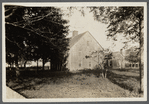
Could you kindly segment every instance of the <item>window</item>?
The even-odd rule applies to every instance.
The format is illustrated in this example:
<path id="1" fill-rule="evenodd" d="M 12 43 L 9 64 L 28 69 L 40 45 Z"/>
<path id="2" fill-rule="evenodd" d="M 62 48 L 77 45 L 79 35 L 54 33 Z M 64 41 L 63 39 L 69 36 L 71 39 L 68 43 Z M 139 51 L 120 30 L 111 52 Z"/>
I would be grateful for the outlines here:
<path id="1" fill-rule="evenodd" d="M 81 56 L 81 50 L 79 53 L 79 56 Z"/>
<path id="2" fill-rule="evenodd" d="M 87 46 L 89 46 L 89 41 L 87 41 Z"/>
<path id="3" fill-rule="evenodd" d="M 112 61 L 110 59 L 109 66 L 112 67 Z"/>
<path id="4" fill-rule="evenodd" d="M 91 67 L 91 62 L 89 62 L 89 67 Z"/>
<path id="5" fill-rule="evenodd" d="M 79 64 L 79 67 L 81 67 L 81 61 Z"/>
<path id="6" fill-rule="evenodd" d="M 133 67 L 136 65 L 132 64 L 132 68 Z"/>
<path id="7" fill-rule="evenodd" d="M 125 67 L 132 67 L 129 65 L 132 65 L 127 63 L 126 62 Z"/>
<path id="8" fill-rule="evenodd" d="M 136 64 L 136 67 L 138 67 L 138 64 Z"/>
<path id="9" fill-rule="evenodd" d="M 82 53 L 83 52 L 79 51 L 79 67 L 83 66 L 82 65 Z"/>
<path id="10" fill-rule="evenodd" d="M 131 64 L 129 64 L 129 67 L 131 67 Z"/>

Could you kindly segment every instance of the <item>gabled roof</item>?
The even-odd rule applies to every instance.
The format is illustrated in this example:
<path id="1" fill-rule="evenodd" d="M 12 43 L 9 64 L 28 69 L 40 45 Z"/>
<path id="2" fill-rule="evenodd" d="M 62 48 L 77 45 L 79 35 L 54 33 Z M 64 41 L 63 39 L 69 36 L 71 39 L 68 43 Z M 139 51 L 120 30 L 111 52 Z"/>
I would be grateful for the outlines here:
<path id="1" fill-rule="evenodd" d="M 70 48 L 80 40 L 82 36 L 83 37 L 86 33 L 89 33 L 93 38 L 99 45 L 103 50 L 103 48 L 98 42 L 91 34 L 91 33 L 87 31 L 85 32 L 80 34 L 76 36 L 71 39 L 70 40 L 69 44 Z"/>
<path id="2" fill-rule="evenodd" d="M 69 44 L 70 48 L 76 43 L 78 42 L 78 40 L 87 32 L 83 32 L 85 33 L 82 33 L 76 36 L 71 39 L 70 40 Z"/>

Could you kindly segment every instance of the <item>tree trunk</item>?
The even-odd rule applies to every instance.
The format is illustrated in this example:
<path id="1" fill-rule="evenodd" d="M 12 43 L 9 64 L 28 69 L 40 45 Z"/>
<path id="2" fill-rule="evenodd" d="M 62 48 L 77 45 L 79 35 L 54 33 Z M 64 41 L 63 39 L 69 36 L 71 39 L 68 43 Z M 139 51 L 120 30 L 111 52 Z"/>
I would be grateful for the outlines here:
<path id="1" fill-rule="evenodd" d="M 15 70 L 17 79 L 18 81 L 18 77 L 20 76 L 20 73 L 18 65 L 18 56 L 16 56 L 15 63 L 15 65 L 16 69 Z"/>
<path id="2" fill-rule="evenodd" d="M 18 67 L 18 56 L 16 56 L 15 61 L 15 66 Z"/>
<path id="3" fill-rule="evenodd" d="M 54 70 L 54 62 L 52 60 L 52 70 Z"/>
<path id="4" fill-rule="evenodd" d="M 140 68 L 139 66 L 140 74 L 140 92 L 142 92 L 142 78 L 141 67 L 142 69 L 141 64 L 141 59 L 139 60 L 139 64 Z"/>
<path id="5" fill-rule="evenodd" d="M 50 65 L 50 69 L 53 70 L 53 59 L 51 59 Z"/>
<path id="6" fill-rule="evenodd" d="M 55 71 L 54 70 L 56 71 L 57 69 L 57 64 L 55 59 L 51 59 L 51 70 Z"/>
<path id="7" fill-rule="evenodd" d="M 59 63 L 59 70 L 62 71 L 61 68 L 61 60 Z"/>
<path id="8" fill-rule="evenodd" d="M 55 60 L 53 63 L 53 70 L 55 70 Z"/>
<path id="9" fill-rule="evenodd" d="M 12 67 L 12 61 L 10 64 L 10 69 L 9 67 L 10 71 Z"/>
<path id="10" fill-rule="evenodd" d="M 60 69 L 58 70 L 62 71 L 62 64 L 61 66 L 62 62 L 61 60 L 59 64 Z"/>
<path id="11" fill-rule="evenodd" d="M 140 58 L 139 63 L 140 77 L 140 92 L 139 90 L 140 93 L 143 92 L 142 87 L 142 77 L 143 79 L 142 74 L 142 70 L 141 57 L 142 56 L 141 53 L 142 53 L 141 48 L 143 45 L 142 38 L 142 34 L 141 29 L 142 21 L 140 17 L 139 20 L 140 18 L 139 25 L 139 30 L 140 42 L 139 40 L 140 44 Z M 143 87 L 144 87 L 144 86 L 143 85 Z"/>
<path id="12" fill-rule="evenodd" d="M 36 75 L 38 72 L 38 58 L 37 60 L 37 64 Z"/>
<path id="13" fill-rule="evenodd" d="M 56 69 L 59 70 L 58 67 L 58 62 L 56 62 Z"/>
<path id="14" fill-rule="evenodd" d="M 42 61 L 43 59 L 43 71 L 44 69 L 45 62 L 43 57 Z"/>
<path id="15" fill-rule="evenodd" d="M 53 65 L 52 58 L 50 63 L 50 67 L 51 71 L 53 67 L 52 63 Z"/>
<path id="16" fill-rule="evenodd" d="M 57 72 L 57 62 L 54 63 L 55 69 Z"/>
<path id="17" fill-rule="evenodd" d="M 60 70 L 60 62 L 59 61 L 57 65 L 59 72 Z"/>
<path id="18" fill-rule="evenodd" d="M 25 61 L 24 64 L 24 68 L 25 70 L 26 66 L 27 61 Z"/>

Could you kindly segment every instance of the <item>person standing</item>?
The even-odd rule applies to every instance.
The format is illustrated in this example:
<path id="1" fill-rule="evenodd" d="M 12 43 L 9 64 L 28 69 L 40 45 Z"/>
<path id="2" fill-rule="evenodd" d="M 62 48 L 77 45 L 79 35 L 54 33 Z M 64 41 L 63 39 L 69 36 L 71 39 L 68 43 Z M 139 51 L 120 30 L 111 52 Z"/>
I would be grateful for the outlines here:
<path id="1" fill-rule="evenodd" d="M 106 58 L 102 63 L 102 77 L 105 78 L 107 77 L 108 65 L 108 60 Z"/>
<path id="2" fill-rule="evenodd" d="M 108 60 L 106 58 L 105 70 L 105 79 L 107 77 L 108 65 Z"/>
<path id="3" fill-rule="evenodd" d="M 102 73 L 102 78 L 104 78 L 104 70 L 105 72 L 104 65 L 105 61 L 104 59 L 101 65 Z"/>

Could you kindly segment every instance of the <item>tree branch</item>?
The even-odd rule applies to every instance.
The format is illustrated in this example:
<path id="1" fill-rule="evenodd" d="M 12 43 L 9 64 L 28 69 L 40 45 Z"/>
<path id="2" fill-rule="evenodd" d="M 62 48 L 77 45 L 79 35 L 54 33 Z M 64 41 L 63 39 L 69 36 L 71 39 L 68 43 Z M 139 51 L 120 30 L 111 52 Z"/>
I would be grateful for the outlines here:
<path id="1" fill-rule="evenodd" d="M 8 36 L 5 36 L 7 40 L 11 42 L 11 43 L 15 43 L 18 47 L 19 48 L 22 50 L 23 50 L 19 45 L 17 42 L 13 41 L 8 38 L 6 37 Z"/>
<path id="2" fill-rule="evenodd" d="M 6 16 L 5 14 L 5 19 L 10 18 L 8 17 L 12 16 L 16 9 L 17 8 L 13 9 L 11 13 L 8 15 Z M 10 9 L 9 10 L 5 10 L 5 12 L 9 11 Z"/>
<path id="3" fill-rule="evenodd" d="M 34 33 L 44 38 L 49 40 L 49 41 L 56 49 L 60 50 L 52 41 L 51 43 L 51 39 L 43 35 L 40 34 L 43 32 L 39 33 L 35 30 L 30 29 L 19 26 L 18 25 L 7 22 L 4 22 L 9 25 L 10 25 L 24 29 Z M 60 32 L 60 31 L 59 30 L 59 32 Z"/>

